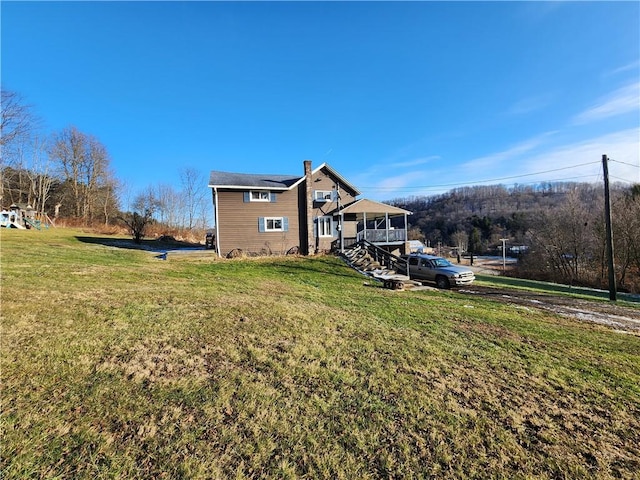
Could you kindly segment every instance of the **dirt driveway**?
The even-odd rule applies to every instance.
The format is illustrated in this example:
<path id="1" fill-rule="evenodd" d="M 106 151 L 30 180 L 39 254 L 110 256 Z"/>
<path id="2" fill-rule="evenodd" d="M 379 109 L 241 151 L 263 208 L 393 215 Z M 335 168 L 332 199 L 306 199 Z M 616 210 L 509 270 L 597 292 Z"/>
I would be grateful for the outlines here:
<path id="1" fill-rule="evenodd" d="M 458 291 L 470 295 L 487 297 L 497 301 L 550 311 L 560 315 L 573 318 L 578 320 L 596 323 L 608 326 L 618 331 L 640 336 L 640 306 L 636 308 L 618 305 L 613 303 L 593 301 L 553 295 L 510 289 L 505 289 L 473 285 Z"/>

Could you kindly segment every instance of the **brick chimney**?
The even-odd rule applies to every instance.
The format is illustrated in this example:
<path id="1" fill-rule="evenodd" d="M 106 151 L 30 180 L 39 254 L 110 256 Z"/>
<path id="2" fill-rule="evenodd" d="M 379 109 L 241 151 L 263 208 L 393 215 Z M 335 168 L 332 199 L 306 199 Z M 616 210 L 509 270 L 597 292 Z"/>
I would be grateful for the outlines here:
<path id="1" fill-rule="evenodd" d="M 313 255 L 315 252 L 315 245 L 313 231 L 314 233 L 313 212 L 312 164 L 311 160 L 305 160 L 304 163 L 305 187 L 305 199 L 304 203 L 305 207 L 306 227 L 306 248 L 304 253 L 307 255 Z"/>

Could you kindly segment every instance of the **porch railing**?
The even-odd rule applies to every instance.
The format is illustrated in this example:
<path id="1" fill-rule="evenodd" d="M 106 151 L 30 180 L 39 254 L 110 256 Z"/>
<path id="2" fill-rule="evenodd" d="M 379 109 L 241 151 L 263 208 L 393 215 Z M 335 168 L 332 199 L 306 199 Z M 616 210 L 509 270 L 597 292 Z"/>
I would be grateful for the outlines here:
<path id="1" fill-rule="evenodd" d="M 402 229 L 392 229 L 388 230 L 384 229 L 367 229 L 357 233 L 357 241 L 365 240 L 376 243 L 397 242 L 406 241 L 407 236 L 406 234 L 406 230 Z M 365 231 L 366 233 L 366 239 L 365 236 Z"/>

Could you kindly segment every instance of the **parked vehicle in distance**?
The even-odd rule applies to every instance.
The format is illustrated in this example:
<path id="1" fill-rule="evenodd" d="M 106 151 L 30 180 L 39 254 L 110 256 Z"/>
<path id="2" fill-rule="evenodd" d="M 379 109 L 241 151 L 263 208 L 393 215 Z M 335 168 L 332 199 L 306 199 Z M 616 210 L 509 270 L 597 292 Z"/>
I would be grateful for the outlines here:
<path id="1" fill-rule="evenodd" d="M 411 279 L 426 282 L 434 282 L 438 288 L 445 289 L 458 286 L 463 286 L 472 284 L 475 279 L 474 272 L 468 268 L 454 265 L 444 258 L 426 254 L 408 254 L 400 257 L 407 262 L 408 268 L 408 272 L 406 272 Z"/>
<path id="2" fill-rule="evenodd" d="M 209 231 L 206 233 L 205 242 L 205 247 L 208 249 L 214 249 L 215 247 L 215 235 L 213 232 Z"/>

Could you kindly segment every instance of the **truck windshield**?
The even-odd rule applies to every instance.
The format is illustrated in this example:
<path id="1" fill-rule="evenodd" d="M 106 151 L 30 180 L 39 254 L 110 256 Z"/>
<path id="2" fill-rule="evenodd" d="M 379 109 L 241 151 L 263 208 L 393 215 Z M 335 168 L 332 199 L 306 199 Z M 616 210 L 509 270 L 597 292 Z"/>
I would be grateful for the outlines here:
<path id="1" fill-rule="evenodd" d="M 433 261 L 433 265 L 436 267 L 446 267 L 451 266 L 451 263 L 445 259 L 441 258 L 437 259 L 434 259 Z"/>

